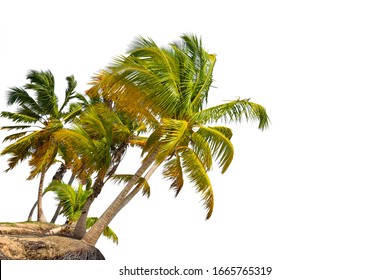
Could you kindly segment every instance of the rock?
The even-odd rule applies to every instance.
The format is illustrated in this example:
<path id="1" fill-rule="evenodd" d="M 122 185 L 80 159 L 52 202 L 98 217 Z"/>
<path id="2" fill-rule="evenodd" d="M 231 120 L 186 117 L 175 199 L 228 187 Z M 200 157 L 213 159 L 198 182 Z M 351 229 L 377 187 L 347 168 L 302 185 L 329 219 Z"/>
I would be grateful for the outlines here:
<path id="1" fill-rule="evenodd" d="M 50 230 L 60 226 L 47 223 L 27 222 L 25 223 L 4 223 L 0 224 L 0 260 L 62 260 L 105 260 L 103 254 L 95 247 L 89 245 L 79 240 L 66 236 L 49 234 Z"/>

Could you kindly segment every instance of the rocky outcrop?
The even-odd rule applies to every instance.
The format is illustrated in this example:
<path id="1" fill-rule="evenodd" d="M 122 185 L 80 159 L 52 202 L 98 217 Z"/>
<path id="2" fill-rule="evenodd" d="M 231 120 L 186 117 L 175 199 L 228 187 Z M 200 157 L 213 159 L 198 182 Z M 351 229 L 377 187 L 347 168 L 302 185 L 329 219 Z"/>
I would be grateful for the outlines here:
<path id="1" fill-rule="evenodd" d="M 6 223 L 0 224 L 0 260 L 5 260 L 9 259 L 14 260 L 105 260 L 103 254 L 95 247 L 89 245 L 79 240 L 67 236 L 50 234 L 51 230 L 60 226 L 48 223 L 26 222 L 24 223 Z"/>

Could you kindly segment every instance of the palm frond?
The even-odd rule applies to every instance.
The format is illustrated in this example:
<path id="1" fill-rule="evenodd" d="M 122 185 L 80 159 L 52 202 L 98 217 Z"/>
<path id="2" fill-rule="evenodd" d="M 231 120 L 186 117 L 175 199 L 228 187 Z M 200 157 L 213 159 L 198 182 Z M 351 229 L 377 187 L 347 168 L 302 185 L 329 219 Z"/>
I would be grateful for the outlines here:
<path id="1" fill-rule="evenodd" d="M 71 186 L 67 184 L 58 181 L 54 181 L 49 184 L 49 185 L 44 191 L 44 193 L 51 191 L 55 193 L 56 194 L 56 198 L 59 202 L 62 207 L 62 214 L 68 218 L 68 220 L 72 221 L 77 220 L 76 213 L 76 193 L 75 189 Z"/>
<path id="2" fill-rule="evenodd" d="M 7 172 L 12 169 L 20 162 L 26 159 L 30 156 L 32 152 L 35 148 L 41 133 L 37 131 L 30 133 L 17 139 L 17 141 L 7 146 L 2 150 L 1 155 L 12 155 L 8 160 L 8 167 Z"/>
<path id="3" fill-rule="evenodd" d="M 184 182 L 182 168 L 179 155 L 174 157 L 174 158 L 168 161 L 164 164 L 163 175 L 166 178 L 171 181 L 172 181 L 170 188 L 174 190 L 175 192 L 175 197 L 177 197 L 183 186 Z"/>
<path id="4" fill-rule="evenodd" d="M 191 182 L 195 186 L 197 191 L 201 194 L 201 199 L 202 197 L 204 207 L 207 211 L 206 219 L 210 218 L 212 214 L 214 205 L 214 198 L 212 186 L 210 180 L 204 167 L 202 163 L 196 155 L 192 150 L 187 148 L 182 150 L 181 156 L 185 174 L 187 175 Z"/>
<path id="5" fill-rule="evenodd" d="M 221 129 L 221 127 L 217 127 L 216 129 L 212 127 L 207 127 L 203 126 L 195 133 L 204 138 L 207 143 L 208 143 L 214 157 L 219 163 L 219 167 L 222 168 L 222 174 L 227 170 L 233 159 L 234 154 L 234 150 L 233 145 L 227 136 L 221 132 L 227 132 L 229 136 L 229 129 Z"/>
<path id="6" fill-rule="evenodd" d="M 75 89 L 77 86 L 77 81 L 76 81 L 74 76 L 72 75 L 67 77 L 66 76 L 67 84 L 67 88 L 65 92 L 65 98 L 59 110 L 59 112 L 63 112 L 64 109 L 72 98 L 76 94 Z"/>
<path id="7" fill-rule="evenodd" d="M 179 89 L 177 85 L 179 76 L 172 65 L 175 61 L 170 52 L 161 50 L 158 48 L 149 48 L 138 49 L 127 56 L 120 56 L 114 59 L 113 63 L 106 71 L 99 74 L 98 83 L 103 96 L 120 104 L 124 102 L 124 104 L 137 104 L 139 108 L 147 108 L 155 114 L 168 116 L 176 113 L 180 98 Z M 135 108 L 135 106 L 130 107 Z"/>
<path id="8" fill-rule="evenodd" d="M 190 143 L 192 148 L 194 152 L 198 157 L 208 172 L 211 169 L 212 165 L 212 152 L 210 148 L 210 146 L 206 138 L 204 137 L 200 134 L 194 131 L 191 135 L 191 141 Z"/>
<path id="9" fill-rule="evenodd" d="M 34 90 L 37 94 L 36 99 L 39 106 L 46 114 L 50 114 L 52 116 L 58 117 L 58 99 L 54 91 L 55 87 L 55 83 L 53 74 L 49 70 L 43 71 L 30 70 L 27 75 L 27 79 L 31 82 L 25 85 L 26 89 Z"/>
<path id="10" fill-rule="evenodd" d="M 80 218 L 84 205 L 88 198 L 92 194 L 92 190 L 84 189 L 82 185 L 80 184 L 77 189 L 73 188 L 71 185 L 61 182 L 57 181 L 53 181 L 45 190 L 44 192 L 52 191 L 56 194 L 56 198 L 59 202 L 62 207 L 63 207 L 62 214 L 67 217 L 70 222 L 76 222 Z"/>
<path id="11" fill-rule="evenodd" d="M 147 197 L 149 198 L 150 196 L 151 191 L 150 186 L 145 178 L 141 177 L 140 177 L 138 182 L 136 185 L 136 187 L 141 187 L 142 189 L 142 194 Z M 128 174 L 116 174 L 109 178 L 117 184 L 125 183 L 129 181 L 130 181 L 133 176 L 134 175 Z"/>
<path id="12" fill-rule="evenodd" d="M 45 172 L 48 167 L 54 162 L 58 150 L 58 146 L 53 143 L 53 139 L 48 139 L 43 137 L 40 138 L 40 142 L 37 146 L 35 151 L 31 153 L 31 157 L 29 161 L 29 165 L 31 166 L 30 176 L 26 179 L 31 180 L 36 177 L 39 173 L 43 171 Z"/>
<path id="13" fill-rule="evenodd" d="M 4 111 L 0 113 L 0 117 L 6 118 L 15 122 L 16 123 L 35 123 L 40 120 L 35 117 L 19 113 L 16 113 Z"/>
<path id="14" fill-rule="evenodd" d="M 117 244 L 119 240 L 117 235 L 116 234 L 110 227 L 106 226 L 103 231 L 102 235 L 104 236 L 113 242 Z M 90 228 L 97 222 L 98 218 L 96 217 L 88 217 L 87 219 L 87 223 L 86 228 L 88 229 Z"/>
<path id="15" fill-rule="evenodd" d="M 156 158 L 156 163 L 161 163 L 167 156 L 171 155 L 180 144 L 184 141 L 188 141 L 189 132 L 188 131 L 188 124 L 186 121 L 182 120 L 167 119 L 163 119 L 160 127 L 159 128 L 160 135 L 159 142 L 159 153 Z"/>
<path id="16" fill-rule="evenodd" d="M 250 121 L 259 121 L 258 128 L 263 130 L 268 127 L 268 123 L 269 119 L 267 115 L 266 111 L 264 107 L 256 103 L 250 102 L 249 99 L 240 99 L 223 104 L 215 106 L 196 113 L 191 117 L 191 122 L 199 124 L 204 124 L 214 122 L 222 121 L 226 123 L 235 122 L 239 123 L 243 120 Z"/>
<path id="17" fill-rule="evenodd" d="M 203 109 L 203 106 L 206 105 L 208 98 L 208 92 L 213 80 L 212 78 L 212 74 L 216 59 L 215 55 L 210 54 L 205 51 L 202 44 L 202 40 L 193 34 L 183 34 L 181 37 L 181 41 L 175 43 L 171 45 L 174 50 L 183 61 L 180 73 L 181 73 L 182 92 L 186 97 L 188 103 L 187 108 L 191 108 L 192 112 L 197 112 Z"/>
<path id="18" fill-rule="evenodd" d="M 148 137 L 136 136 L 131 138 L 130 137 L 129 144 L 132 146 L 134 146 L 138 147 L 142 149 L 144 149 L 145 146 L 148 139 Z"/>
<path id="19" fill-rule="evenodd" d="M 12 105 L 16 104 L 25 106 L 29 108 L 34 112 L 37 114 L 41 114 L 45 112 L 42 109 L 34 99 L 29 95 L 27 91 L 26 92 L 23 88 L 17 87 L 12 87 L 7 93 L 7 105 L 11 106 Z"/>
<path id="20" fill-rule="evenodd" d="M 80 115 L 83 109 L 82 105 L 79 103 L 73 103 L 69 105 L 69 109 L 67 112 L 63 112 L 62 114 L 62 118 L 65 123 L 68 123 L 72 121 L 76 116 Z"/>
<path id="21" fill-rule="evenodd" d="M 16 133 L 6 136 L 3 140 L 3 142 L 16 140 L 22 137 L 27 133 L 29 132 L 25 131 L 24 132 Z M 4 128 L 3 126 L 2 130 Z"/>

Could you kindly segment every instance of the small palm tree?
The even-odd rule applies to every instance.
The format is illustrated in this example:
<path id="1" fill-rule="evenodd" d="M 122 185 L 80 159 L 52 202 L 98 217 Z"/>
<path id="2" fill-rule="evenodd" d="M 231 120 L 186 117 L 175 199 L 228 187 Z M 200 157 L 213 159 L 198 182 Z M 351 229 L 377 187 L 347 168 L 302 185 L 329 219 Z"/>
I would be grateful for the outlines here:
<path id="1" fill-rule="evenodd" d="M 205 52 L 200 39 L 192 35 L 183 35 L 180 42 L 174 42 L 167 48 L 160 48 L 150 39 L 138 38 L 130 49 L 127 56 L 118 57 L 111 66 L 96 77 L 95 84 L 88 93 L 92 96 L 99 94 L 112 101 L 120 109 L 133 114 L 140 114 L 152 124 L 152 132 L 143 150 L 146 155 L 141 166 L 128 182 L 121 192 L 96 223 L 86 234 L 83 239 L 87 243 L 94 245 L 103 229 L 135 195 L 141 188 L 140 179 L 146 171 L 145 179 L 149 178 L 159 165 L 164 164 L 163 175 L 172 181 L 171 186 L 178 195 L 183 185 L 185 175 L 201 194 L 207 212 L 206 219 L 210 218 L 213 210 L 214 200 L 212 187 L 207 172 L 211 169 L 213 160 L 217 161 L 223 172 L 227 170 L 233 158 L 234 150 L 231 142 L 232 132 L 229 127 L 210 125 L 221 121 L 226 122 L 259 121 L 259 129 L 265 129 L 269 123 L 265 108 L 247 99 L 239 99 L 206 109 L 209 91 L 212 83 L 212 74 L 217 56 Z"/>
<path id="2" fill-rule="evenodd" d="M 64 124 L 72 120 L 77 114 L 81 112 L 81 105 L 77 103 L 70 103 L 72 99 L 80 97 L 75 91 L 77 83 L 72 75 L 66 78 L 68 84 L 62 105 L 59 105 L 59 100 L 54 90 L 55 86 L 54 75 L 49 71 L 40 71 L 30 70 L 27 75 L 28 83 L 22 87 L 12 87 L 8 93 L 7 99 L 8 105 L 17 105 L 15 112 L 4 111 L 0 113 L 0 116 L 16 123 L 15 125 L 5 126 L 1 127 L 2 130 L 15 130 L 19 131 L 6 137 L 3 141 L 13 141 L 13 143 L 6 147 L 1 153 L 1 155 L 10 155 L 8 162 L 9 167 L 6 171 L 13 169 L 18 163 L 29 158 L 29 164 L 32 168 L 28 179 L 32 179 L 40 174 L 38 193 L 38 221 L 46 221 L 43 211 L 42 204 L 42 194 L 45 175 L 49 167 L 54 163 L 58 150 L 58 146 L 54 140 L 53 133 L 62 128 Z"/>
<path id="3" fill-rule="evenodd" d="M 84 189 L 81 183 L 76 190 L 71 185 L 67 184 L 57 181 L 53 181 L 45 190 L 45 192 L 54 192 L 59 203 L 62 209 L 61 214 L 65 216 L 67 220 L 66 221 L 65 226 L 55 229 L 50 232 L 54 233 L 57 232 L 74 227 L 77 222 L 81 216 L 84 205 L 89 197 L 92 193 L 91 184 L 91 180 L 90 180 L 85 189 Z M 110 228 L 106 227 L 102 234 L 109 239 L 118 245 L 118 238 L 114 231 Z M 88 217 L 86 221 L 86 227 L 89 228 L 97 221 L 97 217 Z"/>

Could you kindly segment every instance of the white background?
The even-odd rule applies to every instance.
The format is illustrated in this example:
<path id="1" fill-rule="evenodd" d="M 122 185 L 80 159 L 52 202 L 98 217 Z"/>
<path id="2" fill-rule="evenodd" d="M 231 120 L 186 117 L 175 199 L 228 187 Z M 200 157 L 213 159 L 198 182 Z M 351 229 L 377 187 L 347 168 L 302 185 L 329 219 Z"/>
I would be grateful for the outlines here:
<path id="1" fill-rule="evenodd" d="M 211 105 L 243 96 L 266 107 L 271 120 L 270 128 L 263 132 L 256 130 L 256 124 L 234 126 L 235 158 L 229 170 L 222 176 L 216 168 L 211 174 L 215 195 L 215 210 L 211 219 L 206 222 L 199 195 L 188 184 L 175 200 L 167 182 L 157 174 L 151 179 L 152 193 L 150 199 L 138 196 L 110 224 L 119 236 L 119 247 L 101 237 L 97 246 L 107 258 L 107 262 L 2 262 L 4 280 L 28 276 L 43 279 L 68 279 L 76 274 L 109 279 L 125 279 L 117 274 L 121 267 L 171 267 L 211 269 L 215 266 L 273 266 L 273 273 L 265 279 L 390 279 L 389 173 L 390 149 L 389 107 L 390 81 L 390 8 L 387 1 L 302 1 L 169 1 L 1 1 L 0 8 L 0 110 L 6 110 L 5 93 L 10 86 L 23 86 L 28 69 L 49 69 L 55 74 L 57 95 L 62 95 L 65 89 L 65 77 L 74 74 L 79 84 L 78 91 L 85 91 L 91 75 L 109 63 L 114 56 L 124 53 L 131 42 L 138 35 L 153 38 L 159 46 L 177 40 L 182 33 L 191 32 L 202 37 L 206 50 L 217 55 Z M 26 181 L 29 170 L 26 162 L 9 173 L 0 173 L 0 221 L 25 221 L 36 196 L 38 180 Z M 120 189 L 117 185 L 107 185 L 92 209 L 92 215 L 99 216 Z M 130 172 L 138 167 L 138 156 L 131 154 L 121 166 L 122 172 Z M 46 197 L 44 202 L 46 216 L 50 219 L 56 206 L 51 197 Z M 201 277 L 166 277 L 162 279 L 241 279 L 210 275 Z M 0 171 L 6 169 L 6 157 L 0 157 Z M 132 277 L 136 279 L 161 279 L 157 277 Z M 1 132 L 1 138 L 8 134 Z"/>

